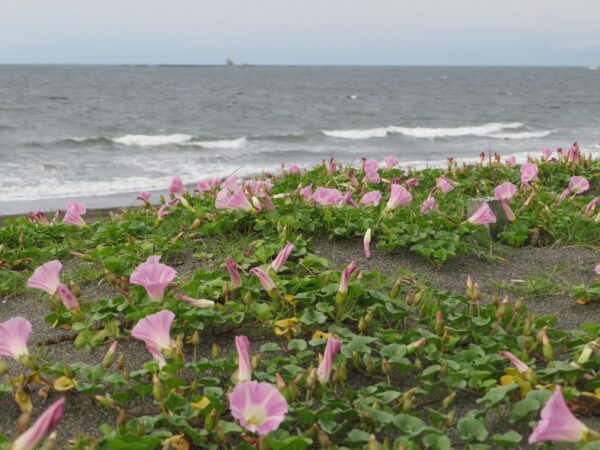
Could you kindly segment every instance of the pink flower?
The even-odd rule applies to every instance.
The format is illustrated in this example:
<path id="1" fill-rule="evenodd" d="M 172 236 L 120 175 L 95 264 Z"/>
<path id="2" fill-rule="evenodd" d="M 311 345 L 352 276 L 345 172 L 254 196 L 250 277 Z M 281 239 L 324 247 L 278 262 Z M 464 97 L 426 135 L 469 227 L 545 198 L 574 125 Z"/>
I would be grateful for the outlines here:
<path id="1" fill-rule="evenodd" d="M 327 341 L 326 348 L 323 357 L 322 361 L 317 370 L 317 377 L 320 383 L 324 384 L 328 382 L 330 378 L 331 374 L 332 367 L 336 357 L 340 350 L 342 345 L 341 341 L 334 338 L 329 338 Z"/>
<path id="2" fill-rule="evenodd" d="M 413 197 L 407 190 L 404 186 L 395 184 L 391 184 L 391 194 L 385 209 L 389 211 L 394 209 L 400 206 L 405 205 L 411 202 Z"/>
<path id="3" fill-rule="evenodd" d="M 543 161 L 547 161 L 549 159 L 553 152 L 551 149 L 542 149 L 541 152 L 541 158 Z"/>
<path id="4" fill-rule="evenodd" d="M 180 177 L 176 176 L 172 179 L 172 180 L 170 185 L 168 189 L 168 193 L 171 194 L 180 194 L 182 195 L 186 193 L 185 187 Z"/>
<path id="5" fill-rule="evenodd" d="M 167 287 L 175 277 L 177 273 L 174 269 L 164 264 L 160 263 L 160 256 L 151 256 L 143 263 L 138 266 L 130 276 L 130 283 L 134 285 L 142 285 L 146 290 L 151 301 L 157 302 L 162 300 Z"/>
<path id="6" fill-rule="evenodd" d="M 215 306 L 215 302 L 210 300 L 202 299 L 195 299 L 188 296 L 183 295 L 179 294 L 176 294 L 175 297 L 190 305 L 195 307 L 201 309 L 213 308 Z"/>
<path id="7" fill-rule="evenodd" d="M 593 213 L 593 212 L 596 207 L 596 206 L 600 204 L 600 197 L 596 197 L 590 201 L 586 206 L 584 211 L 586 214 L 590 214 Z"/>
<path id="8" fill-rule="evenodd" d="M 263 270 L 259 268 L 253 268 L 249 270 L 250 274 L 258 278 L 258 279 L 266 292 L 270 293 L 277 288 L 276 287 L 273 281 L 267 273 Z"/>
<path id="9" fill-rule="evenodd" d="M 390 169 L 396 166 L 399 162 L 399 160 L 392 156 L 388 156 L 383 158 L 388 168 L 390 168 Z"/>
<path id="10" fill-rule="evenodd" d="M 291 164 L 290 167 L 290 173 L 296 175 L 300 174 L 300 170 L 297 164 Z"/>
<path id="11" fill-rule="evenodd" d="M 149 199 L 152 194 L 151 192 L 145 191 L 141 191 L 138 195 L 137 199 L 138 199 L 147 204 L 149 203 Z"/>
<path id="12" fill-rule="evenodd" d="M 31 333 L 31 323 L 23 317 L 18 316 L 1 323 L 0 324 L 0 357 L 10 357 L 18 361 L 21 356 L 29 355 L 27 344 Z"/>
<path id="13" fill-rule="evenodd" d="M 496 222 L 496 218 L 493 213 L 488 204 L 484 202 L 479 208 L 467 221 L 476 225 L 485 225 L 492 224 Z"/>
<path id="14" fill-rule="evenodd" d="M 530 183 L 537 181 L 537 175 L 539 170 L 536 164 L 523 164 L 520 169 L 522 186 L 526 188 L 529 187 Z"/>
<path id="15" fill-rule="evenodd" d="M 341 207 L 346 205 L 350 205 L 352 207 L 357 207 L 357 206 L 356 202 L 352 199 L 352 191 L 347 191 L 339 202 L 337 202 L 336 206 Z"/>
<path id="16" fill-rule="evenodd" d="M 66 211 L 63 221 L 65 223 L 80 227 L 84 227 L 86 224 L 85 220 L 81 216 L 86 213 L 86 208 L 84 204 L 76 202 L 68 205 Z"/>
<path id="17" fill-rule="evenodd" d="M 570 163 L 575 164 L 579 163 L 581 156 L 581 152 L 579 146 L 577 142 L 575 142 L 572 147 L 568 150 L 567 158 L 567 162 Z"/>
<path id="18" fill-rule="evenodd" d="M 584 177 L 578 176 L 574 176 L 570 179 L 568 187 L 570 191 L 575 194 L 580 194 L 589 190 L 590 186 L 588 181 Z"/>
<path id="19" fill-rule="evenodd" d="M 598 264 L 595 268 L 594 270 L 596 274 L 600 275 L 600 264 Z"/>
<path id="20" fill-rule="evenodd" d="M 275 259 L 271 264 L 271 268 L 276 272 L 277 272 L 281 269 L 283 265 L 287 260 L 292 252 L 294 251 L 295 247 L 292 243 L 287 243 L 285 247 L 283 248 Z"/>
<path id="21" fill-rule="evenodd" d="M 28 219 L 30 223 L 38 223 L 44 226 L 46 226 L 50 225 L 50 222 L 44 213 L 40 211 L 35 212 L 31 211 L 30 211 L 28 215 Z"/>
<path id="22" fill-rule="evenodd" d="M 330 164 L 327 168 L 327 174 L 330 175 L 334 173 L 335 173 L 337 166 L 335 160 L 332 158 L 330 162 Z"/>
<path id="23" fill-rule="evenodd" d="M 529 437 L 530 444 L 549 441 L 568 442 L 578 442 L 582 441 L 590 430 L 587 426 L 580 421 L 572 414 L 567 405 L 562 394 L 560 386 L 556 386 L 555 391 L 546 403 L 541 412 L 541 419 Z"/>
<path id="24" fill-rule="evenodd" d="M 348 173 L 348 176 L 350 180 L 354 187 L 358 189 L 360 187 L 360 183 L 356 177 L 356 176 L 352 170 L 351 169 Z"/>
<path id="25" fill-rule="evenodd" d="M 249 339 L 245 336 L 235 336 L 235 342 L 238 355 L 238 360 L 237 383 L 251 380 L 252 368 L 250 358 L 250 344 Z"/>
<path id="26" fill-rule="evenodd" d="M 531 369 L 522 361 L 512 353 L 507 351 L 502 351 L 498 354 L 503 357 L 508 358 L 518 371 L 523 375 L 527 374 Z"/>
<path id="27" fill-rule="evenodd" d="M 348 285 L 349 279 L 354 271 L 357 269 L 356 263 L 352 260 L 349 265 L 347 267 L 342 273 L 338 290 L 338 292 L 342 294 L 346 294 L 348 291 Z"/>
<path id="28" fill-rule="evenodd" d="M 495 198 L 500 201 L 506 216 L 509 221 L 515 221 L 515 216 L 509 205 L 510 201 L 514 198 L 517 192 L 517 187 L 513 184 L 509 182 L 505 182 L 496 187 L 494 193 Z"/>
<path id="29" fill-rule="evenodd" d="M 225 189 L 231 192 L 234 192 L 237 188 L 237 178 L 235 175 L 231 175 L 220 185 L 221 189 Z"/>
<path id="30" fill-rule="evenodd" d="M 231 287 L 235 289 L 242 286 L 242 282 L 241 278 L 236 262 L 230 257 L 228 257 L 225 262 L 227 268 L 229 272 L 231 281 Z"/>
<path id="31" fill-rule="evenodd" d="M 313 194 L 312 199 L 318 204 L 323 206 L 327 206 L 334 205 L 340 202 L 343 198 L 343 196 L 339 190 L 330 188 L 318 187 Z"/>
<path id="32" fill-rule="evenodd" d="M 404 182 L 404 185 L 410 188 L 411 187 L 415 187 L 419 185 L 419 180 L 416 178 L 410 178 Z"/>
<path id="33" fill-rule="evenodd" d="M 10 448 L 13 450 L 34 450 L 41 442 L 44 437 L 53 431 L 61 420 L 63 416 L 65 404 L 65 397 L 62 397 L 52 404 L 36 421 L 33 426 L 32 426 L 15 440 Z"/>
<path id="34" fill-rule="evenodd" d="M 446 194 L 454 190 L 455 186 L 459 183 L 457 183 L 444 177 L 440 177 L 436 179 L 436 187 L 440 190 L 441 190 L 443 194 Z"/>
<path id="35" fill-rule="evenodd" d="M 51 295 L 54 295 L 60 283 L 60 272 L 62 268 L 62 264 L 57 260 L 52 260 L 36 268 L 32 275 L 27 282 L 27 286 L 31 288 L 39 289 L 46 292 Z"/>
<path id="36" fill-rule="evenodd" d="M 260 435 L 267 435 L 272 431 L 276 430 L 283 421 L 288 410 L 288 406 L 286 400 L 276 387 L 269 383 L 250 381 L 246 381 L 237 385 L 233 390 L 229 397 L 230 408 L 232 415 L 235 419 L 239 420 L 241 425 L 250 432 L 254 432 Z"/>
<path id="37" fill-rule="evenodd" d="M 363 246 L 364 250 L 365 258 L 370 259 L 371 257 L 370 245 L 372 237 L 372 232 L 371 228 L 368 228 L 364 236 L 363 241 Z"/>
<path id="38" fill-rule="evenodd" d="M 299 190 L 301 196 L 302 195 L 306 201 L 312 199 L 312 194 L 313 196 L 312 189 L 312 184 L 309 184 L 309 185 Z"/>
<path id="39" fill-rule="evenodd" d="M 507 166 L 510 167 L 512 167 L 516 165 L 516 158 L 514 155 L 509 157 L 505 160 Z"/>
<path id="40" fill-rule="evenodd" d="M 368 206 L 368 205 L 377 206 L 379 205 L 382 195 L 380 191 L 372 191 L 365 193 L 359 202 L 360 204 Z"/>
<path id="41" fill-rule="evenodd" d="M 420 210 L 421 214 L 423 214 L 429 211 L 438 211 L 438 210 L 435 197 L 433 195 L 429 194 L 428 198 L 422 203 Z"/>
<path id="42" fill-rule="evenodd" d="M 168 201 L 160 206 L 156 216 L 160 219 L 162 219 L 168 216 L 173 212 L 166 209 L 170 207 L 174 206 L 180 203 L 180 198 L 177 197 L 172 200 Z"/>
<path id="43" fill-rule="evenodd" d="M 215 193 L 219 183 L 219 180 L 215 178 L 211 179 L 200 180 L 195 190 L 197 192 L 200 194 L 209 193 Z"/>
<path id="44" fill-rule="evenodd" d="M 79 310 L 80 308 L 79 304 L 76 297 L 66 285 L 61 283 L 57 288 L 57 292 L 64 306 L 69 310 L 73 312 Z"/>
<path id="45" fill-rule="evenodd" d="M 240 187 L 235 190 L 235 191 L 228 200 L 226 205 L 226 209 L 234 209 L 248 211 L 252 210 L 253 208 L 251 204 L 248 200 L 245 194 L 243 189 Z"/>
<path id="46" fill-rule="evenodd" d="M 173 348 L 170 336 L 170 330 L 175 317 L 174 313 L 168 310 L 164 310 L 157 313 L 149 315 L 138 321 L 131 331 L 131 335 L 135 338 L 144 342 L 149 352 L 152 354 L 153 358 L 159 361 L 159 367 L 163 368 L 166 362 L 161 352 L 165 350 L 169 351 Z"/>
<path id="47" fill-rule="evenodd" d="M 247 180 L 244 182 L 244 186 L 247 192 L 251 194 L 256 196 L 264 192 L 269 192 L 273 188 L 273 184 L 267 181 L 257 180 Z"/>
<path id="48" fill-rule="evenodd" d="M 379 167 L 377 161 L 373 160 L 368 160 L 363 163 L 363 167 L 365 174 L 363 181 L 368 184 L 369 183 L 380 183 L 380 177 L 378 171 Z"/>
<path id="49" fill-rule="evenodd" d="M 218 209 L 227 209 L 227 204 L 229 200 L 231 197 L 231 192 L 227 189 L 222 189 L 217 195 L 215 199 L 215 208 Z"/>

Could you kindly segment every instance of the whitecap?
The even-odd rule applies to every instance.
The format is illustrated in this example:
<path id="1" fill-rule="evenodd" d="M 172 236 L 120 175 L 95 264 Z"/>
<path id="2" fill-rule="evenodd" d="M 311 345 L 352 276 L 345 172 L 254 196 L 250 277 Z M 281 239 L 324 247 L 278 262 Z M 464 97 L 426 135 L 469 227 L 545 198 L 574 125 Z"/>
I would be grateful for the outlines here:
<path id="1" fill-rule="evenodd" d="M 169 144 L 178 144 L 186 142 L 192 139 L 194 137 L 188 134 L 176 133 L 178 134 L 164 135 L 127 135 L 112 139 L 114 143 L 130 146 L 157 146 Z"/>
<path id="2" fill-rule="evenodd" d="M 247 141 L 245 137 L 240 138 L 225 140 L 203 141 L 197 141 L 185 142 L 181 144 L 183 145 L 198 146 L 203 148 L 224 149 L 236 149 L 244 147 L 246 145 Z"/>

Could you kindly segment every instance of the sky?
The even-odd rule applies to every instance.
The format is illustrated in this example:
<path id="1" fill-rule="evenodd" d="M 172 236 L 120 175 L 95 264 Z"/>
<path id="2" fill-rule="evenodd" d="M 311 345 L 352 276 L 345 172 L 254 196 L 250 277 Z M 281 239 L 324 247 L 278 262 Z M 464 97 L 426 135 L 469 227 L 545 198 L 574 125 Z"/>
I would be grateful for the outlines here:
<path id="1" fill-rule="evenodd" d="M 0 64 L 222 64 L 229 57 L 237 63 L 258 64 L 395 65 L 600 65 L 600 0 L 212 0 L 0 0 Z"/>

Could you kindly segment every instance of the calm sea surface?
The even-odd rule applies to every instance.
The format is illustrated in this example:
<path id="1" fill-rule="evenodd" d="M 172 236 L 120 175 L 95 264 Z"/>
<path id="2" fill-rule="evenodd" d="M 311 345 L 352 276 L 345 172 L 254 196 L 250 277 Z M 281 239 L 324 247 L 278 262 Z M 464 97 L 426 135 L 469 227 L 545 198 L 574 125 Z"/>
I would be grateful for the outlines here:
<path id="1" fill-rule="evenodd" d="M 504 155 L 536 153 L 542 148 L 567 147 L 574 141 L 596 154 L 600 153 L 600 71 L 588 68 L 328 67 L 254 67 L 68 66 L 0 66 L 0 214 L 64 207 L 70 200 L 87 198 L 89 206 L 112 206 L 132 203 L 138 190 L 163 190 L 175 174 L 190 184 L 204 177 L 226 176 L 234 172 L 241 174 L 277 169 L 281 162 L 310 166 L 331 155 L 346 163 L 359 160 L 361 156 L 378 159 L 392 154 L 408 165 L 437 164 L 448 156 L 475 158 L 481 151 L 490 149 Z"/>

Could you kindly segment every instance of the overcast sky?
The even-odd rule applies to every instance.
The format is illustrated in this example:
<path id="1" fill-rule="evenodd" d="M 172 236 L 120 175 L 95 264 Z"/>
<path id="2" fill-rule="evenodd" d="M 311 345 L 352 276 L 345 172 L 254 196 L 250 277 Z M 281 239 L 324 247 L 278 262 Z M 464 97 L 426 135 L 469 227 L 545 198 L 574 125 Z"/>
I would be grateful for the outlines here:
<path id="1" fill-rule="evenodd" d="M 367 64 L 390 65 L 435 64 L 600 65 L 600 0 L 252 0 L 0 0 L 0 63 L 163 64 L 222 64 L 228 56 L 238 63 L 273 64 Z"/>

